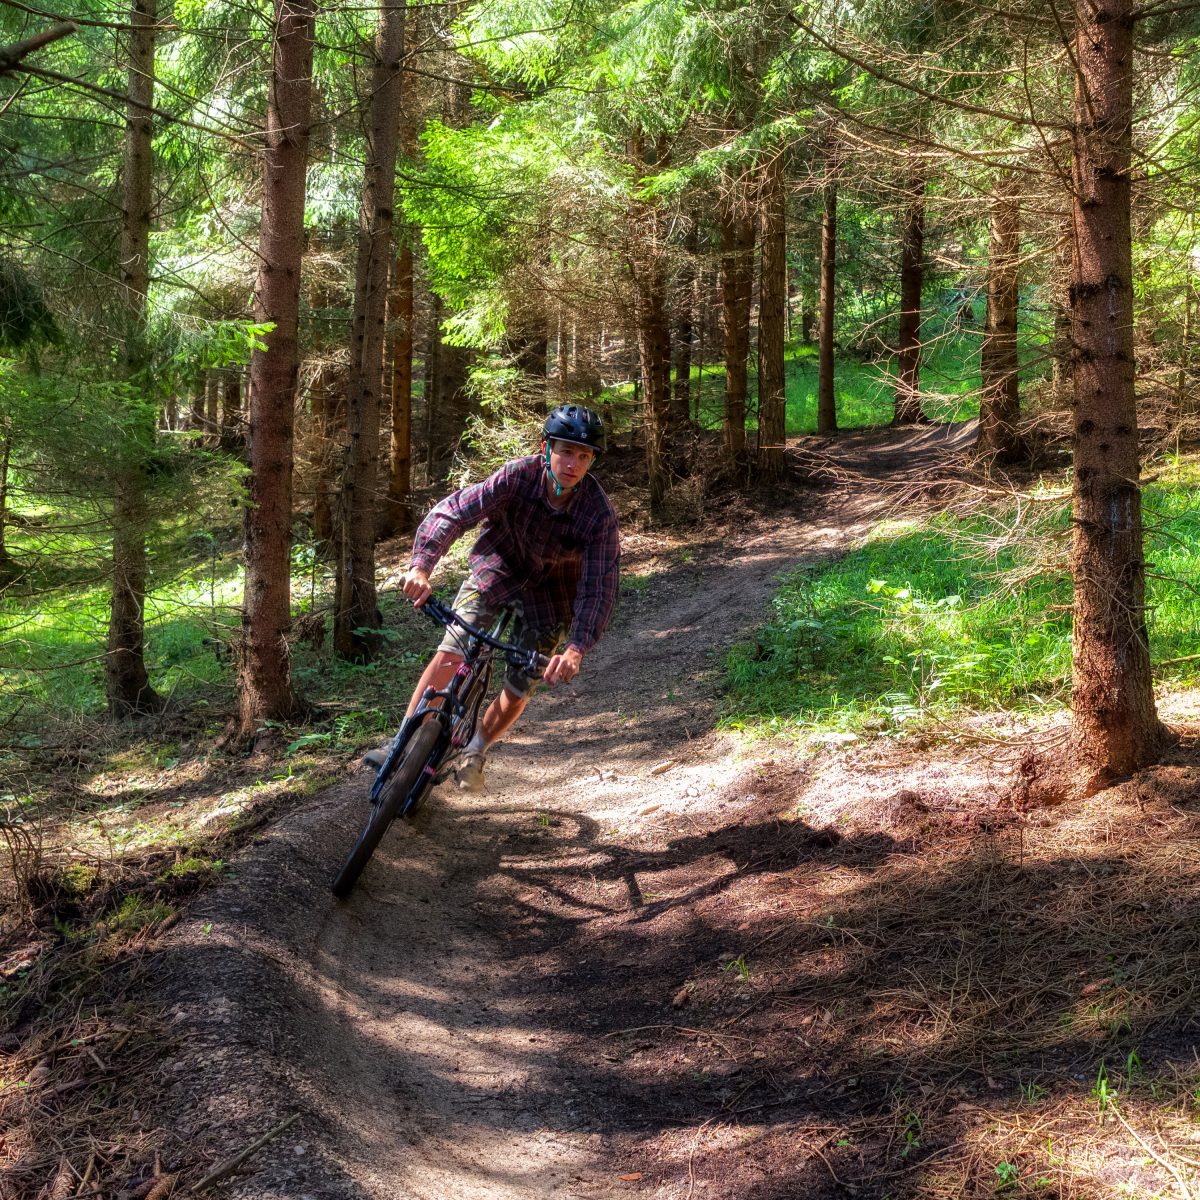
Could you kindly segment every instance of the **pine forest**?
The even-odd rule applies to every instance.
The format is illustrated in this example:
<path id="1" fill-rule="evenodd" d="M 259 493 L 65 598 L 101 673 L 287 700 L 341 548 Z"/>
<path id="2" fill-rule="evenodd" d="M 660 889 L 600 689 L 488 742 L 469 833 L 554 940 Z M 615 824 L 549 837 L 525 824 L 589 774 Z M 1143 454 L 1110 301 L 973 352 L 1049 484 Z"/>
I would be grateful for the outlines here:
<path id="1" fill-rule="evenodd" d="M 357 5 L 335 0 L 78 0 L 67 9 L 0 0 L 0 1200 L 210 1196 L 533 1200 L 636 1194 L 668 1200 L 1200 1197 L 1200 229 L 1200 6 L 1188 0 L 479 0 Z M 462 608 L 468 572 L 480 595 L 516 604 L 513 648 L 448 651 L 423 594 Z"/>

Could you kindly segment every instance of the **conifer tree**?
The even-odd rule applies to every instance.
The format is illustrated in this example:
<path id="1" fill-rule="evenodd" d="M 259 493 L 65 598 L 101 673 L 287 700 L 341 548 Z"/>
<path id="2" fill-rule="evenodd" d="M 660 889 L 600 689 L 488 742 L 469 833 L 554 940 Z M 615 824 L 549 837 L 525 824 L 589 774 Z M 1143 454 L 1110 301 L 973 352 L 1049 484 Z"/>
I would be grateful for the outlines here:
<path id="1" fill-rule="evenodd" d="M 301 266 L 304 249 L 304 208 L 310 120 L 315 6 L 311 0 L 276 0 L 272 65 L 263 168 L 263 194 L 255 320 L 274 327 L 251 358 L 249 426 L 249 500 L 245 521 L 246 576 L 239 664 L 240 732 L 245 736 L 255 735 L 265 720 L 292 718 L 301 706 L 292 684 L 287 636 L 291 626 L 290 583 L 294 406 L 298 371 L 298 326 Z"/>
<path id="2" fill-rule="evenodd" d="M 126 437 L 116 474 L 113 510 L 112 593 L 107 646 L 107 693 L 110 712 L 121 717 L 155 710 L 162 702 L 149 683 L 144 651 L 145 596 L 147 583 L 146 532 L 148 523 L 146 470 L 155 441 L 155 419 L 150 405 L 139 393 L 147 388 L 149 359 L 146 343 L 150 278 L 149 238 L 153 200 L 152 110 L 154 95 L 156 16 L 154 0 L 135 0 L 130 11 L 128 94 L 122 188 L 120 260 L 123 331 L 123 370 L 133 398 L 129 412 Z"/>

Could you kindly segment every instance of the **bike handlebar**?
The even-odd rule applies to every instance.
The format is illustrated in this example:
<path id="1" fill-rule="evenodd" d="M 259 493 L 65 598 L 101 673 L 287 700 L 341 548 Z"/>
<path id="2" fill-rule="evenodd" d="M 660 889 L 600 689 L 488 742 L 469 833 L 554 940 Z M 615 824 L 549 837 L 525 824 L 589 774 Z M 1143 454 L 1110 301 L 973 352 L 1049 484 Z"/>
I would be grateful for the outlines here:
<path id="1" fill-rule="evenodd" d="M 529 650 L 494 638 L 491 634 L 472 625 L 465 620 L 450 606 L 432 596 L 419 609 L 437 623 L 446 627 L 457 624 L 471 635 L 504 654 L 507 661 L 522 670 L 532 678 L 540 678 L 551 660 L 536 650 Z"/>

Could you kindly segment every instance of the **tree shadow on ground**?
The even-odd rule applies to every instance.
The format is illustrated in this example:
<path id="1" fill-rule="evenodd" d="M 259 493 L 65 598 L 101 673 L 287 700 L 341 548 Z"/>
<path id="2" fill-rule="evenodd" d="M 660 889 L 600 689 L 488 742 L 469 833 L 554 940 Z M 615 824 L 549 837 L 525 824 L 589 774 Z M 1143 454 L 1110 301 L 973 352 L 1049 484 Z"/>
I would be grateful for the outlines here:
<path id="1" fill-rule="evenodd" d="M 338 1104 L 310 1110 L 308 1137 L 340 1145 L 342 1156 L 419 1173 L 436 1161 L 474 1186 L 570 1196 L 572 1187 L 537 1157 L 480 1156 L 479 1145 L 535 1145 L 542 1137 L 600 1139 L 588 1156 L 599 1173 L 621 1161 L 643 1186 L 754 1200 L 1015 1195 L 1090 1197 L 1125 1187 L 1162 1190 L 1166 1174 L 1102 1105 L 1101 1095 L 1144 1137 L 1191 1116 L 1200 940 L 1200 792 L 1192 763 L 1051 816 L 925 827 L 913 836 L 843 836 L 755 807 L 706 825 L 683 823 L 656 837 L 606 832 L 589 820 L 531 805 L 436 811 L 388 837 L 356 897 L 330 917 L 337 935 L 314 967 L 301 931 L 313 932 L 314 887 L 325 887 L 329 842 L 281 838 L 244 871 L 244 911 L 219 898 L 222 940 L 192 939 L 185 979 L 214 978 L 243 1016 L 190 996 L 210 1072 L 223 1062 L 237 1096 L 248 1064 L 264 1062 L 295 1095 L 287 1063 L 305 1063 L 337 1082 Z M 351 953 L 353 928 L 383 921 L 403 951 Z M 298 1165 L 282 1148 L 262 1161 L 302 1192 L 319 1156 Z M 501 949 L 504 969 L 472 973 L 471 951 L 480 938 Z M 317 1195 L 362 1195 L 332 1162 Z M 189 1115 L 180 1134 L 219 1143 L 221 1130 Z M 264 931 L 251 897 L 271 894 L 279 925 Z M 386 1032 L 397 1019 L 427 1032 L 398 1044 Z M 449 923 L 421 919 L 438 906 L 455 914 Z"/>
<path id="2" fill-rule="evenodd" d="M 932 837 L 922 853 L 879 839 L 842 839 L 795 822 L 754 821 L 678 837 L 653 852 L 596 839 L 594 830 L 563 815 L 555 835 L 510 835 L 496 868 L 512 885 L 499 897 L 489 890 L 489 927 L 527 974 L 554 980 L 556 1025 L 563 1032 L 586 1030 L 560 1073 L 592 1101 L 593 1127 L 646 1139 L 663 1127 L 750 1126 L 757 1149 L 705 1146 L 704 1168 L 727 1175 L 722 1193 L 765 1199 L 846 1194 L 837 1179 L 862 1195 L 925 1196 L 948 1171 L 963 1195 L 1021 1194 L 1023 1169 L 1036 1195 L 1085 1194 L 1057 1182 L 1053 1149 L 1024 1147 L 1010 1164 L 990 1132 L 1068 1111 L 1067 1126 L 1104 1121 L 1103 1095 L 1123 1095 L 1132 1112 L 1152 1100 L 1185 1111 L 1198 1081 L 1193 1023 L 1200 987 L 1192 967 L 1200 947 L 1198 794 L 1189 776 L 1175 792 L 1137 801 L 1121 816 L 1079 815 L 1074 834 L 1052 827 L 1043 846 L 1026 840 L 1026 831 L 993 826 L 962 837 Z M 1134 1165 L 1098 1167 L 1092 1183 L 1161 1186 L 1163 1172 L 1139 1150 Z"/>

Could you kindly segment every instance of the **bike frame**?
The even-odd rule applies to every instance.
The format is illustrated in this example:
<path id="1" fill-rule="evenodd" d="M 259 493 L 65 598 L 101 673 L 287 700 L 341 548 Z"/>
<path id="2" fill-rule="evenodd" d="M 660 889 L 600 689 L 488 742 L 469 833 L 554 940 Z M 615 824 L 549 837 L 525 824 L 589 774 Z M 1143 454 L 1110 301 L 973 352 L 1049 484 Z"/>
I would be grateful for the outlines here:
<path id="1" fill-rule="evenodd" d="M 495 651 L 503 651 L 507 661 L 537 675 L 544 666 L 544 658 L 535 650 L 527 651 L 504 641 L 516 616 L 512 608 L 503 609 L 489 631 L 479 629 L 462 619 L 452 608 L 431 597 L 420 610 L 443 626 L 459 625 L 468 635 L 464 656 L 448 686 L 440 692 L 428 687 L 412 716 L 405 719 L 388 755 L 379 770 L 370 792 L 370 800 L 375 803 L 396 766 L 401 762 L 413 733 L 429 717 L 435 718 L 442 727 L 441 734 L 422 771 L 421 782 L 406 799 L 403 809 L 397 815 L 405 815 L 431 787 L 438 772 L 450 756 L 465 747 L 474 735 L 478 724 L 479 712 L 488 689 Z"/>

